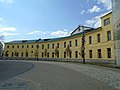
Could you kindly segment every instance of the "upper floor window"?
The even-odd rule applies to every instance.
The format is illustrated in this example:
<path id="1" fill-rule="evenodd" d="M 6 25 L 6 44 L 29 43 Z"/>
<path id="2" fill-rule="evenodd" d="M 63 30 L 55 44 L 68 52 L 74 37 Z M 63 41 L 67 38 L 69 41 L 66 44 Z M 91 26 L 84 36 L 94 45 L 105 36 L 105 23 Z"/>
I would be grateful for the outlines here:
<path id="1" fill-rule="evenodd" d="M 100 41 L 100 34 L 97 34 L 97 37 L 99 43 Z"/>
<path id="2" fill-rule="evenodd" d="M 14 45 L 11 47 L 14 48 Z"/>
<path id="3" fill-rule="evenodd" d="M 7 48 L 9 48 L 9 45 L 7 45 Z"/>
<path id="4" fill-rule="evenodd" d="M 77 46 L 78 45 L 78 41 L 76 39 L 75 41 L 75 46 Z"/>
<path id="5" fill-rule="evenodd" d="M 92 44 L 92 36 L 89 36 L 89 44 Z"/>
<path id="6" fill-rule="evenodd" d="M 57 43 L 57 48 L 59 48 L 59 43 Z"/>
<path id="7" fill-rule="evenodd" d="M 33 44 L 32 47 L 33 49 Z"/>
<path id="8" fill-rule="evenodd" d="M 111 39 L 111 31 L 107 31 L 107 38 L 109 42 Z"/>
<path id="9" fill-rule="evenodd" d="M 72 47 L 72 41 L 69 41 L 69 46 Z"/>
<path id="10" fill-rule="evenodd" d="M 66 48 L 66 42 L 64 42 L 64 48 Z"/>
<path id="11" fill-rule="evenodd" d="M 24 45 L 22 45 L 22 48 L 24 48 Z"/>
<path id="12" fill-rule="evenodd" d="M 47 47 L 49 50 L 49 46 L 50 46 L 48 43 Z"/>
<path id="13" fill-rule="evenodd" d="M 17 48 L 19 48 L 19 45 L 17 45 Z"/>
<path id="14" fill-rule="evenodd" d="M 54 44 L 52 44 L 52 48 L 54 49 Z"/>
<path id="15" fill-rule="evenodd" d="M 42 45 L 42 49 L 44 49 L 44 45 Z"/>
<path id="16" fill-rule="evenodd" d="M 29 45 L 27 45 L 27 48 L 29 48 Z"/>
<path id="17" fill-rule="evenodd" d="M 110 18 L 108 18 L 104 20 L 104 26 L 105 26 L 110 24 Z"/>
<path id="18" fill-rule="evenodd" d="M 39 47 L 39 45 L 36 45 L 37 50 Z"/>

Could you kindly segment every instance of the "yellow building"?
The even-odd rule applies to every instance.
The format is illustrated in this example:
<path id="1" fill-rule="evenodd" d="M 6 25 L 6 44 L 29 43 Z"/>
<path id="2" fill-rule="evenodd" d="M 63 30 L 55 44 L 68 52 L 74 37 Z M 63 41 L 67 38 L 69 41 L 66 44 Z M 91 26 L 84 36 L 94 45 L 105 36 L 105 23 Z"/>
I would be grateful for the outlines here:
<path id="1" fill-rule="evenodd" d="M 48 39 L 29 40 L 25 40 L 13 41 L 5 43 L 4 56 L 4 57 L 8 57 L 31 58 L 40 58 L 38 59 L 47 58 L 58 58 L 62 59 L 66 58 L 77 59 L 82 59 L 81 55 L 82 37 L 83 33 L 81 31 L 81 27 L 84 27 L 82 28 L 86 29 L 84 35 L 85 33 L 85 58 L 89 60 L 89 59 L 102 60 L 115 60 L 114 45 L 113 31 L 112 22 L 112 12 L 111 12 L 101 17 L 101 21 L 102 27 L 96 28 L 96 29 L 88 27 L 82 26 L 78 26 L 71 34 L 70 36 L 58 38 Z"/>

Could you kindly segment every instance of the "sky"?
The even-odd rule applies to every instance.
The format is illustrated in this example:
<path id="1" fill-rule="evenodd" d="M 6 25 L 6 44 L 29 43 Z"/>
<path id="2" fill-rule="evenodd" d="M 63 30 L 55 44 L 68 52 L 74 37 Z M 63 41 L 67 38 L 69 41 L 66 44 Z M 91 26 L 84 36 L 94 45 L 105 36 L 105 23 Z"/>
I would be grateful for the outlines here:
<path id="1" fill-rule="evenodd" d="M 50 38 L 54 38 L 68 36 L 73 31 L 80 25 L 89 26 L 95 28 L 99 27 L 101 26 L 100 17 L 104 15 L 106 13 L 110 11 L 111 11 L 112 8 L 110 0 L 0 0 L 0 41 L 9 42 L 9 41 L 20 40 L 30 40 L 37 39 L 42 38 L 40 39 Z"/>

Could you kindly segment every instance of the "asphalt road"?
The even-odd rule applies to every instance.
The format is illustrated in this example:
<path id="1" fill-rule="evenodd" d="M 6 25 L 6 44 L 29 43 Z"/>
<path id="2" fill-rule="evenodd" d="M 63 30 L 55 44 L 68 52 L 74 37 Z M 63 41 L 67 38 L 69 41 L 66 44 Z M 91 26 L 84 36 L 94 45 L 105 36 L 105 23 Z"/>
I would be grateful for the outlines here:
<path id="1" fill-rule="evenodd" d="M 33 68 L 34 66 L 34 64 L 27 62 L 13 61 L 0 61 L 0 81 L 2 81 L 13 77 L 23 73 Z"/>
<path id="2" fill-rule="evenodd" d="M 5 62 L 0 62 L 0 80 L 7 79 L 12 77 L 12 78 L 17 80 L 18 79 L 23 79 L 21 80 L 26 81 L 30 84 L 23 88 L 19 89 L 19 90 L 116 90 L 116 89 L 102 82 L 92 78 L 79 72 L 73 70 L 60 66 L 46 63 L 38 62 L 23 62 L 18 61 L 14 62 L 15 61 L 8 62 L 10 61 L 3 61 Z M 18 89 L 19 88 L 10 88 L 10 90 L 18 90 Z M 16 76 L 15 78 L 13 77 Z M 29 72 L 26 72 L 27 71 Z"/>

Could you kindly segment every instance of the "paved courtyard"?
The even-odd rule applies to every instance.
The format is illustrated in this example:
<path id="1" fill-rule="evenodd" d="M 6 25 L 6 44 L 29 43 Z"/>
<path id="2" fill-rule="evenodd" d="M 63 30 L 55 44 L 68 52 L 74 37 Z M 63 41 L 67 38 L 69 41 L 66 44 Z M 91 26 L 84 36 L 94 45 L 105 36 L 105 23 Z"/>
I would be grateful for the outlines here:
<path id="1" fill-rule="evenodd" d="M 12 61 L 0 61 L 0 90 L 120 90 L 120 69 L 116 69 L 112 68 L 102 67 L 84 64 L 74 63 L 55 62 L 41 61 L 19 61 L 21 60 L 14 61 L 10 60 Z M 4 67 L 4 64 L 6 64 L 7 68 Z"/>

